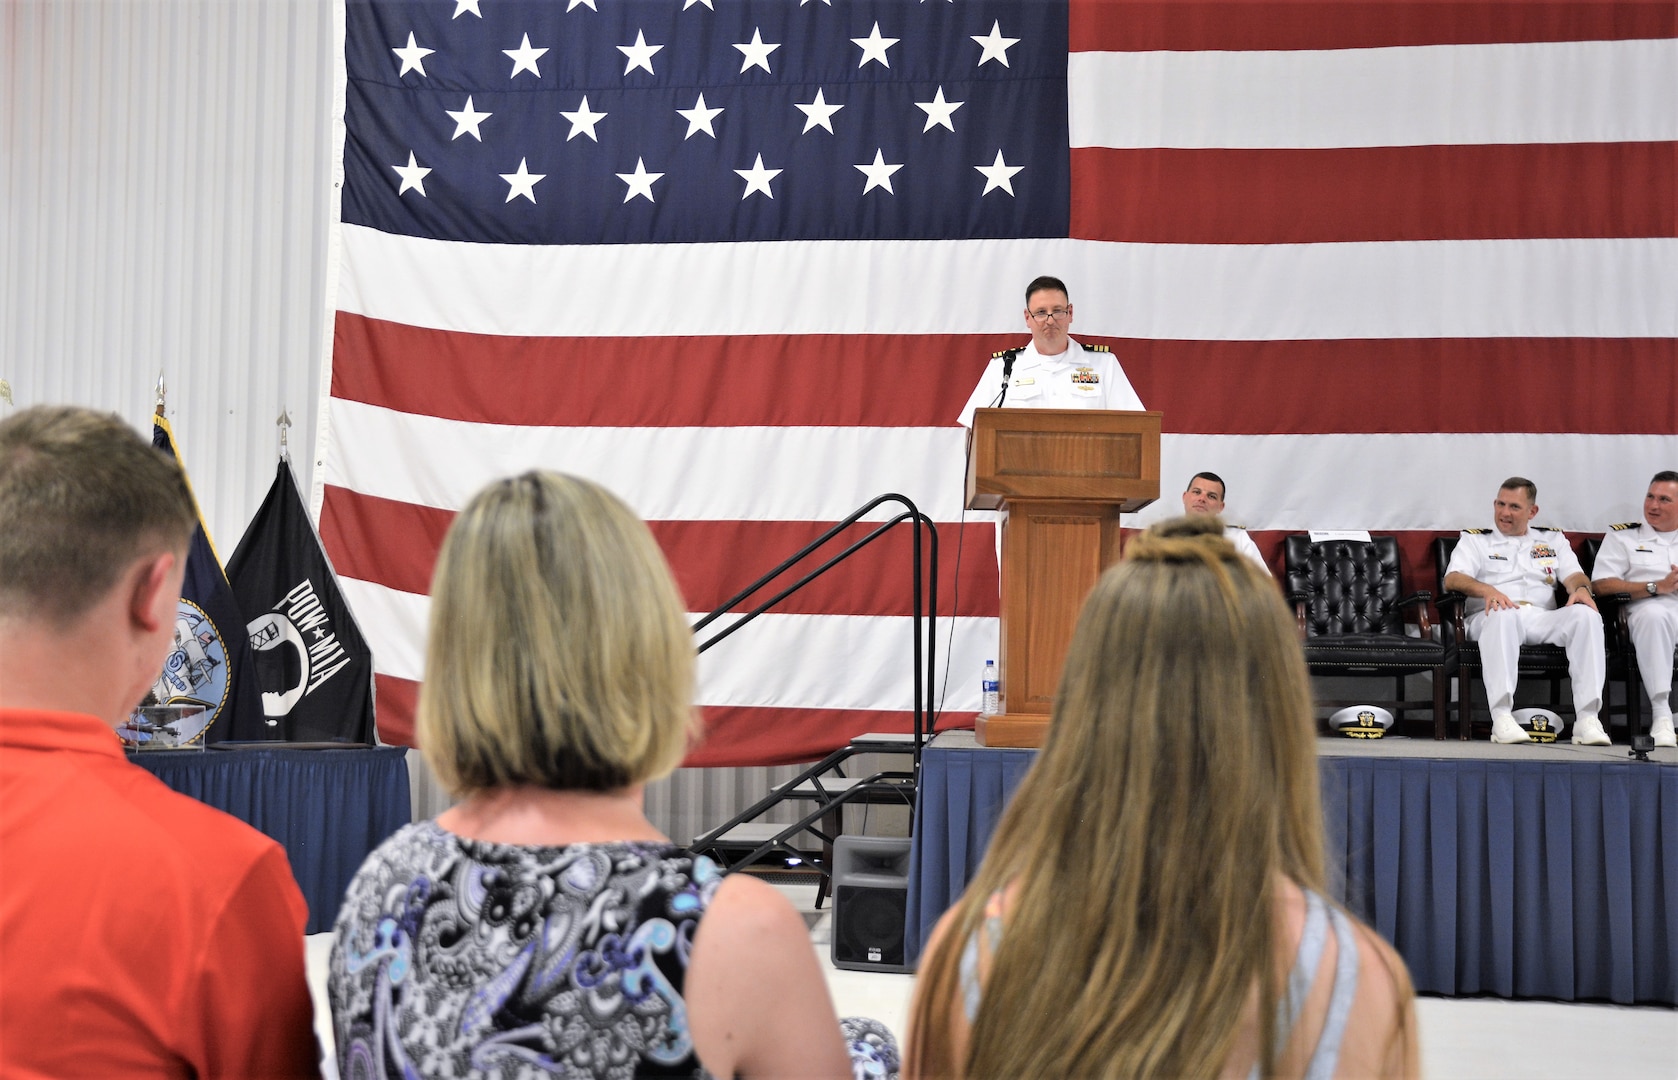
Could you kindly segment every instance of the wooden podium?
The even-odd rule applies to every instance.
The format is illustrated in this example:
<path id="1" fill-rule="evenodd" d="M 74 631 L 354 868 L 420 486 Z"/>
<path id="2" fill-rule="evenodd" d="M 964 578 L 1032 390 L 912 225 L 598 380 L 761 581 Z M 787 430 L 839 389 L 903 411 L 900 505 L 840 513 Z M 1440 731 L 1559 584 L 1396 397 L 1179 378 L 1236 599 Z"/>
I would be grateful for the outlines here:
<path id="1" fill-rule="evenodd" d="M 966 496 L 968 508 L 1001 510 L 1001 622 L 999 666 L 1002 689 L 1002 714 L 978 718 L 977 739 L 982 746 L 1040 747 L 1048 726 L 1054 696 L 1081 604 L 1103 571 L 1120 555 L 1120 514 L 1136 512 L 1159 498 L 1160 413 L 1045 409 L 978 409 L 974 417 Z"/>

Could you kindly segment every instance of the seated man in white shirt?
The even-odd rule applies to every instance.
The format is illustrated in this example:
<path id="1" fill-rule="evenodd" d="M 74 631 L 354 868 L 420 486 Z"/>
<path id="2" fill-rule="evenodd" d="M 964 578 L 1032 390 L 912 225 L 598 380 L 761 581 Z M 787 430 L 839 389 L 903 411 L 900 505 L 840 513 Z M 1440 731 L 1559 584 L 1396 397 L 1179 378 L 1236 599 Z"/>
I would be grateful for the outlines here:
<path id="1" fill-rule="evenodd" d="M 1225 504 L 1226 483 L 1217 474 L 1203 471 L 1195 473 L 1182 495 L 1183 510 L 1186 515 L 1222 515 Z M 1270 574 L 1270 569 L 1244 526 L 1225 524 L 1223 536 L 1243 555 Z"/>
<path id="2" fill-rule="evenodd" d="M 1145 408 L 1107 346 L 1079 344 L 1068 336 L 1074 313 L 1065 284 L 1058 278 L 1044 276 L 1034 279 L 1026 288 L 1025 322 L 1032 335 L 1031 344 L 995 353 L 958 418 L 960 426 L 972 428 L 974 410 L 984 407 L 1129 410 L 1141 411 Z"/>
<path id="3" fill-rule="evenodd" d="M 1626 615 L 1643 685 L 1651 700 L 1653 719 L 1650 732 L 1656 746 L 1677 747 L 1671 701 L 1674 649 L 1678 636 L 1678 471 L 1661 471 L 1652 478 L 1644 500 L 1644 523 L 1615 524 L 1605 536 L 1593 569 L 1595 590 L 1600 594 L 1625 593 L 1632 599 Z"/>
<path id="4" fill-rule="evenodd" d="M 1466 635 L 1480 645 L 1482 671 L 1493 723 L 1492 740 L 1501 744 L 1531 741 L 1513 717 L 1513 697 L 1517 681 L 1519 649 L 1523 644 L 1554 643 L 1566 649 L 1576 713 L 1571 741 L 1586 745 L 1608 745 L 1610 741 L 1599 719 L 1605 673 L 1604 632 L 1588 580 L 1564 534 L 1558 529 L 1528 526 L 1538 512 L 1535 483 L 1520 476 L 1504 481 L 1494 501 L 1494 529 L 1464 529 L 1447 567 L 1443 587 L 1468 596 Z M 1554 590 L 1558 580 L 1567 592 L 1566 604 L 1557 609 Z"/>

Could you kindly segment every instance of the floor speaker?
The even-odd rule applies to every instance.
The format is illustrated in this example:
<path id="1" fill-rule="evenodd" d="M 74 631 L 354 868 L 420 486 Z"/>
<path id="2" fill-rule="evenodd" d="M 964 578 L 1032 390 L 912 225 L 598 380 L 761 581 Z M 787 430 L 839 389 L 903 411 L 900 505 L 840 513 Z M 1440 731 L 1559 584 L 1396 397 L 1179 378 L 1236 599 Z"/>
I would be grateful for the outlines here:
<path id="1" fill-rule="evenodd" d="M 834 842 L 831 960 L 835 967 L 847 970 L 906 973 L 912 969 L 905 961 L 905 931 L 910 854 L 910 839 L 843 835 Z"/>

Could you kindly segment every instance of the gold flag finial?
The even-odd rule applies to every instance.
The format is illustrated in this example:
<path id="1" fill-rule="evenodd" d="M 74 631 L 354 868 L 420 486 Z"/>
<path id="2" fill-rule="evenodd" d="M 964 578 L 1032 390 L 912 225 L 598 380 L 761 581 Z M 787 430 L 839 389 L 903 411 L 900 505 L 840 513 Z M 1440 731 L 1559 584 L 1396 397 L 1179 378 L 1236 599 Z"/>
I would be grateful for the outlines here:
<path id="1" fill-rule="evenodd" d="M 156 395 L 154 412 L 156 416 L 161 417 L 165 416 L 166 394 L 166 389 L 163 370 L 160 371 L 156 386 Z"/>

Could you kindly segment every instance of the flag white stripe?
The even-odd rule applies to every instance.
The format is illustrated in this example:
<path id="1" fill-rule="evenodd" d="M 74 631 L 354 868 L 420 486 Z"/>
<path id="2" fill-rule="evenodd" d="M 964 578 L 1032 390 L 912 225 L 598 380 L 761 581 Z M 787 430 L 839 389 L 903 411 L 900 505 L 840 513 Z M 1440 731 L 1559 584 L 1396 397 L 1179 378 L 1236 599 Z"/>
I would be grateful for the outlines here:
<path id="1" fill-rule="evenodd" d="M 640 516 L 652 520 L 748 520 L 837 521 L 880 494 L 904 494 L 936 521 L 959 518 L 962 492 L 964 433 L 957 427 L 927 428 L 745 427 L 691 428 L 521 427 L 453 421 L 346 401 L 333 402 L 332 438 L 337 442 L 326 461 L 326 482 L 380 498 L 456 510 L 489 481 L 537 466 L 566 471 L 594 480 L 621 495 Z M 875 519 L 891 517 L 902 508 L 894 506 L 877 511 Z"/>
<path id="2" fill-rule="evenodd" d="M 453 510 L 494 478 L 539 466 L 581 473 L 615 491 L 646 519 L 836 521 L 877 495 L 892 491 L 906 495 L 937 522 L 961 518 L 964 432 L 958 428 L 745 427 L 741 428 L 541 428 L 464 423 L 338 400 L 334 403 L 333 450 L 326 458 L 327 482 L 370 496 Z M 1178 510 L 1174 486 L 1198 469 L 1219 472 L 1229 484 L 1231 518 L 1252 528 L 1453 529 L 1478 522 L 1502 478 L 1519 473 L 1539 482 L 1546 522 L 1594 532 L 1636 513 L 1646 475 L 1678 464 L 1678 435 L 1616 435 L 1547 433 L 1231 435 L 1167 433 L 1161 443 L 1162 500 L 1137 520 L 1148 521 Z"/>
<path id="3" fill-rule="evenodd" d="M 404 237 L 348 224 L 342 227 L 344 256 L 337 304 L 341 311 L 408 325 L 485 334 L 547 336 L 1007 333 L 1021 331 L 1019 284 L 1049 265 L 1074 286 L 1079 304 L 1077 330 L 1086 334 L 1160 339 L 1235 340 L 1473 337 L 1672 337 L 1678 332 L 1678 238 L 1496 240 L 1249 245 L 1127 244 L 1061 239 L 515 247 Z"/>
<path id="4" fill-rule="evenodd" d="M 1645 141 L 1678 140 L 1678 39 L 1472 44 L 1312 51 L 1084 52 L 1069 56 L 1069 116 L 1072 147 L 1300 148 Z"/>
<path id="5" fill-rule="evenodd" d="M 1539 522 L 1574 532 L 1602 532 L 1612 523 L 1639 518 L 1646 479 L 1661 468 L 1678 468 L 1678 435 L 1635 435 L 1494 433 L 1419 434 L 1213 435 L 1162 435 L 1161 460 L 1162 498 L 1126 524 L 1142 524 L 1181 512 L 1180 498 L 1168 489 L 1202 469 L 1220 474 L 1229 488 L 1226 506 L 1229 520 L 1255 530 L 1362 529 L 1387 532 L 1488 527 L 1498 484 L 1511 475 L 1527 476 L 1539 485 Z"/>
<path id="6" fill-rule="evenodd" d="M 698 705 L 893 710 L 913 709 L 913 622 L 908 617 L 766 614 L 700 656 Z M 425 637 L 430 598 L 355 579 L 342 579 L 345 594 L 370 628 L 369 640 L 378 673 L 415 681 L 423 678 Z M 937 661 L 942 672 L 946 650 L 953 648 L 953 670 L 979 672 L 987 659 L 995 659 L 998 623 L 994 618 L 962 617 L 938 620 Z M 974 712 L 979 706 L 979 686 L 950 684 L 945 709 Z M 701 637 L 711 637 L 719 627 L 709 627 Z"/>

